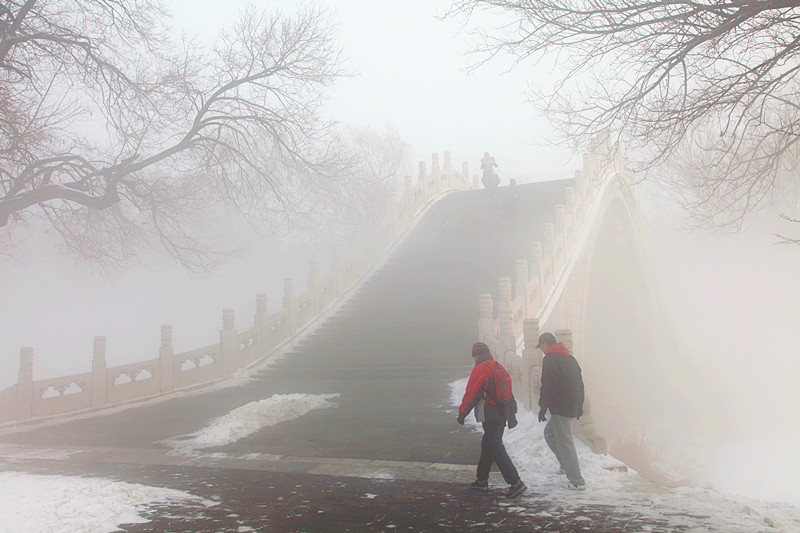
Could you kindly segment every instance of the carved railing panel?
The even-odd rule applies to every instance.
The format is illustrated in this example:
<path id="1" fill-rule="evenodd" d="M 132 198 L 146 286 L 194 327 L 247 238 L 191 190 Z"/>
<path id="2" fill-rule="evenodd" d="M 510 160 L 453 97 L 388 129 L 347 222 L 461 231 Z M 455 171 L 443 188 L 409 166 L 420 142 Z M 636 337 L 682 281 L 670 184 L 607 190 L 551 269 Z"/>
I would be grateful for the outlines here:
<path id="1" fill-rule="evenodd" d="M 123 403 L 134 399 L 154 396 L 160 392 L 159 374 L 160 370 L 160 358 L 143 362 L 113 367 L 106 369 L 106 403 L 111 404 Z"/>
<path id="2" fill-rule="evenodd" d="M 190 351 L 175 356 L 173 365 L 175 388 L 178 389 L 216 380 L 222 376 L 222 356 L 220 344 Z"/>
<path id="3" fill-rule="evenodd" d="M 89 408 L 91 403 L 91 396 L 89 388 L 91 381 L 91 374 L 80 374 L 76 375 L 38 381 L 33 381 L 32 415 L 36 417 L 50 416 Z"/>

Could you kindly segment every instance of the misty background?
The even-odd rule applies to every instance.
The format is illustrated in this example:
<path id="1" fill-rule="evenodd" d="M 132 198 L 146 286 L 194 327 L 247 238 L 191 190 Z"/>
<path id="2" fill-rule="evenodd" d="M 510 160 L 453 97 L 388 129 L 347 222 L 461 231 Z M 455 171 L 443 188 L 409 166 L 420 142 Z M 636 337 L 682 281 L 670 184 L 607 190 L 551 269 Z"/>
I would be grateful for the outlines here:
<path id="1" fill-rule="evenodd" d="M 800 503 L 800 401 L 800 349 L 800 246 L 775 246 L 775 233 L 797 234 L 797 226 L 779 220 L 778 211 L 766 209 L 750 217 L 740 233 L 685 232 L 693 223 L 655 187 L 639 187 L 644 236 L 669 323 L 677 343 L 664 349 L 669 364 L 660 369 L 667 396 L 656 403 L 626 404 L 642 423 L 641 431 L 660 456 L 701 483 L 754 496 Z M 0 260 L 0 389 L 16 383 L 20 346 L 34 346 L 34 379 L 86 372 L 91 368 L 92 338 L 106 335 L 108 366 L 157 357 L 160 324 L 172 324 L 175 353 L 218 342 L 223 307 L 235 309 L 237 329 L 251 327 L 256 293 L 267 293 L 270 313 L 280 308 L 284 277 L 295 278 L 295 294 L 303 293 L 311 259 L 319 262 L 322 276 L 329 270 L 330 244 L 316 235 L 279 241 L 248 237 L 250 245 L 210 274 L 191 273 L 162 257 L 145 255 L 139 267 L 101 275 L 58 252 L 53 235 L 40 235 Z M 448 10 L 449 2 L 416 0 L 402 3 L 319 2 L 331 8 L 345 60 L 343 68 L 353 76 L 338 80 L 325 108 L 328 118 L 353 126 L 381 131 L 390 124 L 408 144 L 410 172 L 416 182 L 418 160 L 430 161 L 430 153 L 451 150 L 455 169 L 468 160 L 471 174 L 478 174 L 480 158 L 486 150 L 497 159 L 502 186 L 512 178 L 522 182 L 569 178 L 582 163 L 581 156 L 546 145 L 552 130 L 524 98 L 531 81 L 549 77 L 547 69 L 523 64 L 512 70 L 500 60 L 466 73 L 469 27 L 437 18 Z M 234 2 L 221 11 L 215 1 L 170 1 L 176 31 L 211 41 L 221 27 L 232 22 L 244 2 Z M 619 343 L 625 343 L 625 324 L 618 324 Z"/>

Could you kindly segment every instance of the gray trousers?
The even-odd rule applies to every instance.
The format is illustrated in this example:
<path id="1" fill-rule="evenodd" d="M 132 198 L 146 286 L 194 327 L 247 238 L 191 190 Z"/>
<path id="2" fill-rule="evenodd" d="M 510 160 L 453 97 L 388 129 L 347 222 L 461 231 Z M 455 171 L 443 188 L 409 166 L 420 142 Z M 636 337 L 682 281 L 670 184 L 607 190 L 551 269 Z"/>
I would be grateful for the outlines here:
<path id="1" fill-rule="evenodd" d="M 585 485 L 585 482 L 581 474 L 580 467 L 574 444 L 572 429 L 572 424 L 573 418 L 551 414 L 544 430 L 544 437 L 550 449 L 552 450 L 570 482 L 577 486 Z"/>

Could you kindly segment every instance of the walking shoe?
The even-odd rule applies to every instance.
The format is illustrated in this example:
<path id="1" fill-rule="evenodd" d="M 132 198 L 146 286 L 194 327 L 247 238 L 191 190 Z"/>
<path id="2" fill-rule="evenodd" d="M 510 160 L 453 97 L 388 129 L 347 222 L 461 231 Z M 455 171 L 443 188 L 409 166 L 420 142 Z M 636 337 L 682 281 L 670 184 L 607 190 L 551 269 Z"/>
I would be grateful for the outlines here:
<path id="1" fill-rule="evenodd" d="M 510 485 L 506 495 L 507 498 L 514 498 L 518 496 L 526 490 L 527 490 L 527 486 L 520 479 L 516 484 Z"/>
<path id="2" fill-rule="evenodd" d="M 477 490 L 488 491 L 489 487 L 488 480 L 479 480 L 477 479 L 471 483 L 470 486 L 473 489 Z"/>
<path id="3" fill-rule="evenodd" d="M 564 484 L 564 488 L 571 490 L 580 491 L 585 491 L 586 489 L 586 485 L 575 485 L 575 484 L 571 482 L 566 482 L 568 483 Z"/>

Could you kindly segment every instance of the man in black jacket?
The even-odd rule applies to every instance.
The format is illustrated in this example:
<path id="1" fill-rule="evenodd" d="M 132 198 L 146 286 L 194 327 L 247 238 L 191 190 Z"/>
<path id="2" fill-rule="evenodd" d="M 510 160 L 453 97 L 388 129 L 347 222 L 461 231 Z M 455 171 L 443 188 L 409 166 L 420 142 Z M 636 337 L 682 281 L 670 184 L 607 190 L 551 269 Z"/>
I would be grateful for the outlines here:
<path id="1" fill-rule="evenodd" d="M 583 415 L 584 389 L 580 367 L 577 361 L 569 352 L 563 343 L 557 342 L 553 334 L 545 331 L 539 338 L 538 348 L 544 353 L 539 404 L 540 408 L 538 417 L 540 422 L 547 421 L 546 412 L 550 409 L 550 419 L 544 428 L 544 436 L 548 445 L 555 455 L 560 465 L 559 472 L 565 473 L 569 481 L 565 487 L 575 490 L 585 490 L 586 485 L 581 473 L 572 433 L 572 421 Z"/>

